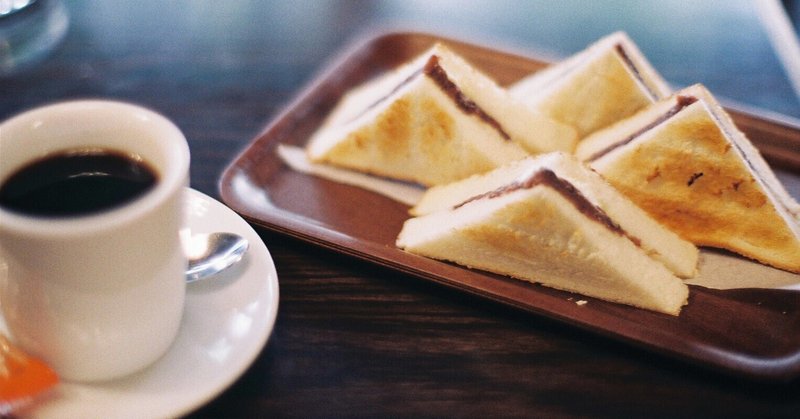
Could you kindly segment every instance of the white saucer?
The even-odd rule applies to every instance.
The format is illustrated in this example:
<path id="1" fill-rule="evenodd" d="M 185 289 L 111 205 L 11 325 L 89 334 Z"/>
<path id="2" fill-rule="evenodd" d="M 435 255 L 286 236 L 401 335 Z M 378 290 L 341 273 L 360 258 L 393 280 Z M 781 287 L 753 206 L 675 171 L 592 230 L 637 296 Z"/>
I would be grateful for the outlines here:
<path id="1" fill-rule="evenodd" d="M 234 382 L 252 363 L 265 345 L 272 330 L 277 316 L 279 293 L 277 273 L 269 251 L 254 230 L 234 212 L 219 202 L 195 190 L 186 189 L 187 224 L 193 233 L 205 233 L 222 230 L 239 233 L 250 241 L 250 248 L 243 261 L 212 279 L 187 285 L 187 296 L 183 324 L 176 340 L 167 354 L 156 363 L 141 372 L 123 379 L 96 384 L 60 383 L 55 390 L 20 413 L 22 416 L 49 417 L 172 417 L 184 415 L 210 401 Z M 5 323 L 0 316 L 0 330 L 7 332 Z"/>

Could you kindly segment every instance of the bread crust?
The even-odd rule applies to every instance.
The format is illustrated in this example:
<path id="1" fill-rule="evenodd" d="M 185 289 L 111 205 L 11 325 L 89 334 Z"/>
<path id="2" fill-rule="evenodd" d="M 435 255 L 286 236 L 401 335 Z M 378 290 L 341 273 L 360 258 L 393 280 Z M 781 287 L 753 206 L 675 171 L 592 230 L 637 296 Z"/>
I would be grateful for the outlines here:
<path id="1" fill-rule="evenodd" d="M 630 239 L 587 217 L 559 192 L 549 186 L 544 184 L 528 189 L 522 189 L 490 199 L 477 200 L 451 211 L 442 211 L 407 220 L 398 237 L 397 245 L 409 252 L 500 274 L 558 289 L 674 315 L 678 315 L 688 300 L 689 288 L 661 264 L 650 258 Z"/>
<path id="2" fill-rule="evenodd" d="M 669 87 L 628 36 L 622 32 L 616 32 L 597 41 L 582 51 L 563 61 L 553 65 L 540 75 L 536 73 L 520 80 L 509 88 L 512 95 L 541 112 L 576 129 L 580 139 L 670 95 Z"/>
<path id="3" fill-rule="evenodd" d="M 386 177 L 413 182 L 428 186 L 450 182 L 473 174 L 480 173 L 531 154 L 560 149 L 573 150 L 576 140 L 575 130 L 521 105 L 491 79 L 478 71 L 443 45 L 436 45 L 429 51 L 398 69 L 354 89 L 345 95 L 307 144 L 308 157 L 311 161 L 331 164 Z"/>
<path id="4" fill-rule="evenodd" d="M 687 107 L 666 122 L 646 132 L 630 143 L 613 150 L 589 164 L 621 191 L 656 219 L 681 236 L 697 245 L 723 248 L 778 268 L 800 273 L 800 230 L 788 204 L 769 188 L 781 187 L 762 180 L 760 176 L 775 178 L 770 174 L 759 175 L 752 167 L 770 170 L 750 144 L 737 145 L 734 141 L 749 141 L 736 130 L 737 139 L 732 139 L 720 123 L 728 116 L 714 117 L 711 111 L 722 112 L 721 108 L 715 109 L 716 103 L 708 103 L 708 92 L 694 87 L 678 94 L 697 93 L 702 100 Z M 594 138 L 590 137 L 578 148 L 593 149 Z M 613 135 L 597 132 L 597 141 L 607 142 Z M 747 157 L 742 155 L 743 148 L 752 149 Z M 620 131 L 616 137 L 625 136 Z"/>

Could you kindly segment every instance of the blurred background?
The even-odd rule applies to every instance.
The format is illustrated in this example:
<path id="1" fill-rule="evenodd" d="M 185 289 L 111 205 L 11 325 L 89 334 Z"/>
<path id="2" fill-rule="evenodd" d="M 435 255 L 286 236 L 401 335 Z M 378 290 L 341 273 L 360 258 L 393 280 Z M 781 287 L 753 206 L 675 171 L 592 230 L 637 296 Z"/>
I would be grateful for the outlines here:
<path id="1" fill-rule="evenodd" d="M 407 29 L 432 32 L 543 59 L 557 60 L 579 51 L 598 38 L 617 30 L 626 31 L 660 72 L 675 88 L 702 82 L 724 102 L 752 107 L 800 119 L 800 104 L 792 82 L 800 68 L 796 34 L 787 16 L 798 16 L 795 3 L 776 0 L 611 0 L 595 1 L 573 0 L 546 1 L 498 0 L 303 0 L 281 1 L 255 0 L 147 0 L 125 1 L 79 0 L 36 0 L 34 6 L 62 5 L 68 24 L 51 52 L 25 69 L 0 78 L 0 119 L 42 103 L 70 98 L 99 96 L 134 101 L 157 109 L 176 121 L 193 143 L 208 141 L 237 141 L 244 146 L 303 87 L 346 47 L 378 32 Z M 212 193 L 218 173 L 232 155 L 216 155 L 216 167 L 197 188 Z"/>
<path id="2" fill-rule="evenodd" d="M 110 1 L 92 0 L 64 0 L 70 17 L 70 26 L 59 54 L 78 55 L 76 49 L 92 49 L 92 60 L 74 61 L 74 66 L 58 70 L 78 73 L 87 85 L 93 77 L 110 72 L 141 71 L 142 86 L 130 81 L 127 86 L 96 86 L 96 92 L 125 95 L 125 89 L 148 89 L 147 82 L 169 84 L 175 89 L 190 85 L 206 91 L 230 78 L 247 77 L 255 86 L 276 85 L 276 80 L 293 91 L 311 76 L 309 63 L 321 64 L 349 41 L 368 30 L 410 28 L 447 34 L 551 59 L 561 58 L 577 51 L 598 38 L 616 30 L 626 30 L 670 83 L 680 86 L 700 82 L 730 99 L 800 117 L 800 106 L 787 77 L 775 77 L 785 74 L 759 11 L 772 0 L 612 0 L 594 1 L 572 0 L 546 1 L 518 0 L 304 0 L 282 1 L 248 0 L 164 0 Z M 171 62 L 151 62 L 146 59 L 155 50 L 173 53 Z M 242 74 L 241 69 L 258 62 L 271 63 L 256 74 Z M 172 74 L 179 66 L 184 68 L 171 82 L 159 79 L 160 74 Z M 205 89 L 195 86 L 194 82 L 205 82 Z M 2 94 L 14 94 L 5 85 Z M 793 1 L 786 5 L 795 14 Z"/>

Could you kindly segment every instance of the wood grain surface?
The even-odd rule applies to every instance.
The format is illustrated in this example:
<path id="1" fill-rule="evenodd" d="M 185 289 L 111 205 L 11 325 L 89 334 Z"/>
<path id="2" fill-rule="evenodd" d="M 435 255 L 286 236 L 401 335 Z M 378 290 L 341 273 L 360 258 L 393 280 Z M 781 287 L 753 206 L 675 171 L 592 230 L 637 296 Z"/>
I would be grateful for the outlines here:
<path id="1" fill-rule="evenodd" d="M 408 216 L 409 207 L 381 195 L 293 170 L 279 158 L 276 147 L 281 144 L 303 147 L 341 97 L 341 92 L 350 90 L 372 76 L 395 67 L 397 61 L 409 61 L 438 42 L 447 44 L 464 58 L 501 79 L 513 81 L 542 67 L 543 63 L 481 46 L 429 34 L 394 32 L 364 40 L 356 50 L 345 53 L 303 92 L 227 169 L 220 182 L 222 200 L 251 222 L 357 258 L 399 270 L 431 281 L 572 325 L 707 367 L 756 379 L 787 381 L 800 376 L 800 335 L 794 333 L 800 317 L 800 294 L 786 291 L 753 290 L 721 292 L 692 285 L 688 306 L 676 317 L 597 300 L 410 254 L 395 247 L 395 240 Z M 762 141 L 784 146 L 778 156 L 800 156 L 790 145 L 800 139 L 800 128 L 739 113 L 741 130 L 759 127 Z M 576 300 L 588 301 L 586 305 L 575 305 Z"/>
<path id="2" fill-rule="evenodd" d="M 351 1 L 164 1 L 108 2 L 69 0 L 70 26 L 65 38 L 44 61 L 22 73 L 0 78 L 0 120 L 37 105 L 73 98 L 98 97 L 126 100 L 153 108 L 173 120 L 186 134 L 192 151 L 191 186 L 219 199 L 218 183 L 223 170 L 344 50 L 377 31 L 400 27 L 446 34 L 542 58 L 565 57 L 597 38 L 618 29 L 627 30 L 666 79 L 678 87 L 701 81 L 721 98 L 797 118 L 800 106 L 748 2 L 734 1 L 721 8 L 702 2 L 645 1 L 639 2 L 530 1 L 463 2 Z M 193 412 L 192 417 L 795 417 L 800 413 L 800 382 L 768 384 L 722 374 L 536 315 L 467 294 L 257 227 L 276 263 L 281 291 L 277 324 L 266 347 L 248 371 L 218 397 Z M 796 160 L 786 159 L 786 172 L 798 170 Z"/>

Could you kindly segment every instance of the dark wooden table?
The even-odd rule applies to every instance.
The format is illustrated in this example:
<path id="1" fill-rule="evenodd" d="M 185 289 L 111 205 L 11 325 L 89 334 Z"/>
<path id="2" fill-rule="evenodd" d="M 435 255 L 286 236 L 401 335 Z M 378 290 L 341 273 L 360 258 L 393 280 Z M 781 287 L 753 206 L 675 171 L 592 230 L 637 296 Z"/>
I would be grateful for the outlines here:
<path id="1" fill-rule="evenodd" d="M 224 168 L 277 113 L 345 47 L 376 30 L 420 29 L 547 58 L 565 57 L 601 36 L 619 29 L 627 30 L 666 79 L 678 87 L 701 81 L 721 98 L 799 118 L 800 104 L 750 2 L 736 1 L 716 5 L 686 1 L 433 2 L 393 1 L 82 1 L 66 1 L 71 23 L 63 43 L 46 59 L 26 72 L 0 79 L 0 120 L 29 108 L 57 100 L 92 97 L 120 99 L 142 104 L 169 116 L 186 134 L 192 150 L 191 184 L 195 189 L 219 198 L 217 182 Z M 281 291 L 278 319 L 269 342 L 250 369 L 220 396 L 192 414 L 197 417 L 460 416 L 609 417 L 798 417 L 800 413 L 800 382 L 763 384 L 737 379 L 662 356 L 359 261 L 259 228 L 277 266 Z M 787 167 L 780 175 L 798 197 L 798 179 Z"/>

